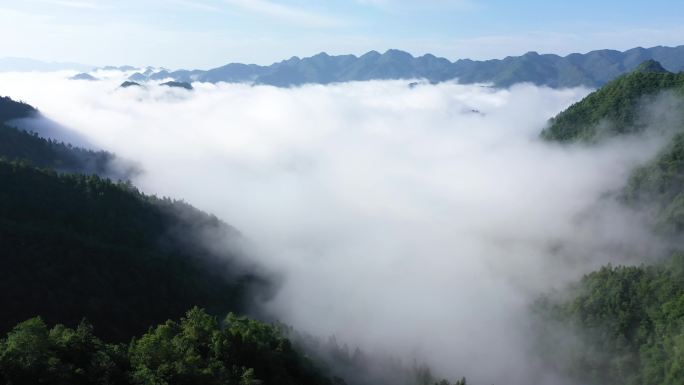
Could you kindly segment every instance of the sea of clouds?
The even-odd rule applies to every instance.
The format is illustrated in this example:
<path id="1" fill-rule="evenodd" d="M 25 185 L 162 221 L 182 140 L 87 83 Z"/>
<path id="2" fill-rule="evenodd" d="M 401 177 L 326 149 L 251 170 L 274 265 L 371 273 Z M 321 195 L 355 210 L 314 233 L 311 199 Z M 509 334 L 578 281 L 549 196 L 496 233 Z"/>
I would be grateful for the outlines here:
<path id="1" fill-rule="evenodd" d="M 132 182 L 145 192 L 182 199 L 217 216 L 239 229 L 255 248 L 255 259 L 284 276 L 282 287 L 262 310 L 301 330 L 320 336 L 336 335 L 337 339 L 371 352 L 388 352 L 408 359 L 427 360 L 438 374 L 454 377 L 467 376 L 472 383 L 524 384 L 551 381 L 530 355 L 529 305 L 540 293 L 559 287 L 604 264 L 635 261 L 652 253 L 653 243 L 635 213 L 620 208 L 610 196 L 623 186 L 631 169 L 652 157 L 663 142 L 657 138 L 630 138 L 592 146 L 565 146 L 542 142 L 538 136 L 548 119 L 587 94 L 589 89 L 553 89 L 522 84 L 508 89 L 450 83 L 409 85 L 409 81 L 375 81 L 328 85 L 311 85 L 288 89 L 240 84 L 194 84 L 194 92 L 156 85 L 121 89 L 122 73 L 99 73 L 100 81 L 72 81 L 66 73 L 0 73 L 0 92 L 33 105 L 46 117 L 73 131 L 49 134 L 108 151 L 139 163 L 144 171 Z"/>

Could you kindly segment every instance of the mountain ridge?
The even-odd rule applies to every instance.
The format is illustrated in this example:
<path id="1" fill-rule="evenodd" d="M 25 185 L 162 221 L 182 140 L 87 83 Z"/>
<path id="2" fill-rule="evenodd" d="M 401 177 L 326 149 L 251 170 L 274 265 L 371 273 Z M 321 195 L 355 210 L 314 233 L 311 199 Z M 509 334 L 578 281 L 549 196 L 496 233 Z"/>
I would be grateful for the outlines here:
<path id="1" fill-rule="evenodd" d="M 378 80 L 422 79 L 435 83 L 457 79 L 461 83 L 490 83 L 497 87 L 505 87 L 524 82 L 557 88 L 582 86 L 596 88 L 619 76 L 632 71 L 644 61 L 653 60 L 660 62 L 664 68 L 671 72 L 684 71 L 684 45 L 673 47 L 657 46 L 649 48 L 638 47 L 624 51 L 606 49 L 565 55 L 543 54 L 531 51 L 519 56 L 508 56 L 502 59 L 481 60 L 461 59 L 453 61 L 430 54 L 415 56 L 405 51 L 390 49 L 382 53 L 373 50 L 361 55 L 329 55 L 325 51 L 309 57 L 301 58 L 297 56 L 268 65 L 232 63 L 206 70 L 193 69 L 163 70 L 149 74 L 138 72 L 130 76 L 133 81 L 170 79 L 181 82 L 217 82 L 247 83 L 285 87 L 299 86 L 305 84 L 327 84 L 354 81 Z"/>

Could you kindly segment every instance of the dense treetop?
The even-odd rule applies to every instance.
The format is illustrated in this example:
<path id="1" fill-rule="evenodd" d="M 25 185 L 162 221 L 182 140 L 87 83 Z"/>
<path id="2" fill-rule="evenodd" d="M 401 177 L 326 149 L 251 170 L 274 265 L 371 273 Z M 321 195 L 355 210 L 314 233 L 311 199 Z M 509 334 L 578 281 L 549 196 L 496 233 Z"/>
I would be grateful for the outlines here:
<path id="1" fill-rule="evenodd" d="M 542 133 L 542 137 L 549 140 L 565 142 L 580 141 L 596 141 L 604 137 L 641 131 L 645 126 L 646 122 L 640 121 L 640 107 L 652 100 L 659 94 L 669 89 L 680 94 L 684 93 L 684 73 L 675 74 L 661 70 L 660 64 L 653 62 L 646 62 L 634 72 L 620 77 L 584 98 L 550 120 L 549 125 Z"/>
<path id="2" fill-rule="evenodd" d="M 619 267 L 607 266 L 587 275 L 564 296 L 544 298 L 537 303 L 536 310 L 541 317 L 539 347 L 549 366 L 569 375 L 581 383 L 601 385 L 646 385 L 651 384 L 674 385 L 681 384 L 684 375 L 684 254 L 675 254 L 672 258 L 654 265 Z"/>
<path id="3" fill-rule="evenodd" d="M 0 342 L 0 381 L 9 384 L 62 384 L 66 385 L 95 384 L 119 385 L 130 384 L 237 385 L 272 384 L 313 385 L 344 384 L 343 380 L 330 378 L 314 365 L 311 360 L 294 349 L 279 327 L 229 314 L 222 323 L 199 308 L 192 308 L 179 322 L 168 320 L 127 344 L 110 344 L 98 338 L 92 326 L 84 321 L 74 329 L 59 325 L 50 329 L 41 318 L 33 318 L 18 324 Z"/>

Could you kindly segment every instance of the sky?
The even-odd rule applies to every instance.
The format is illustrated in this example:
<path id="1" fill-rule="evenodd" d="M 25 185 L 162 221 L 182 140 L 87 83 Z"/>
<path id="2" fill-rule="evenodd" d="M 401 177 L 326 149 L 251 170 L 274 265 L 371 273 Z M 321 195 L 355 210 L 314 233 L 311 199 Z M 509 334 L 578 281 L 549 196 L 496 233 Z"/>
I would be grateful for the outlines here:
<path id="1" fill-rule="evenodd" d="M 308 56 L 324 51 L 330 54 L 362 54 L 370 50 L 402 49 L 417 55 L 429 53 L 455 60 L 461 58 L 485 59 L 524 54 L 529 51 L 564 54 L 607 48 L 625 50 L 636 46 L 681 45 L 684 34 L 684 2 L 674 0 L 628 1 L 606 0 L 577 0 L 572 2 L 488 0 L 329 0 L 325 1 L 291 0 L 0 0 L 0 33 L 7 38 L 0 40 L 0 57 L 25 57 L 48 61 L 77 62 L 90 65 L 151 65 L 172 68 L 210 68 L 233 62 L 268 64 L 294 56 Z"/>

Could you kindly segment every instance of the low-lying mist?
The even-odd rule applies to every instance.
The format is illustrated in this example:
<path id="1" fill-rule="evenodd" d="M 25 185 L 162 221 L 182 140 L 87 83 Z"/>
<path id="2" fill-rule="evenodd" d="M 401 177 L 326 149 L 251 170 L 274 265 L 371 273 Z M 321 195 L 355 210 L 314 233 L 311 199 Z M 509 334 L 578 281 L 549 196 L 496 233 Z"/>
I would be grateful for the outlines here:
<path id="1" fill-rule="evenodd" d="M 638 261 L 655 247 L 636 214 L 622 209 L 609 196 L 623 186 L 631 169 L 654 155 L 663 141 L 657 138 L 634 137 L 593 146 L 564 146 L 542 142 L 537 137 L 548 119 L 588 93 L 586 89 L 557 90 L 520 84 L 504 91 L 484 86 L 448 83 L 410 87 L 407 81 L 378 81 L 283 89 L 265 86 L 194 84 L 194 92 L 152 85 L 119 89 L 121 74 L 109 73 L 102 82 L 70 81 L 64 73 L 32 74 L 0 74 L 1 93 L 26 101 L 88 143 L 139 163 L 144 172 L 133 181 L 145 192 L 182 199 L 217 216 L 239 229 L 254 245 L 259 262 L 283 274 L 281 291 L 260 310 L 313 335 L 331 336 L 363 350 L 428 361 L 436 373 L 453 378 L 465 376 L 474 384 L 501 384 L 556 383 L 530 356 L 528 306 L 541 292 L 560 286 L 603 264 Z"/>

